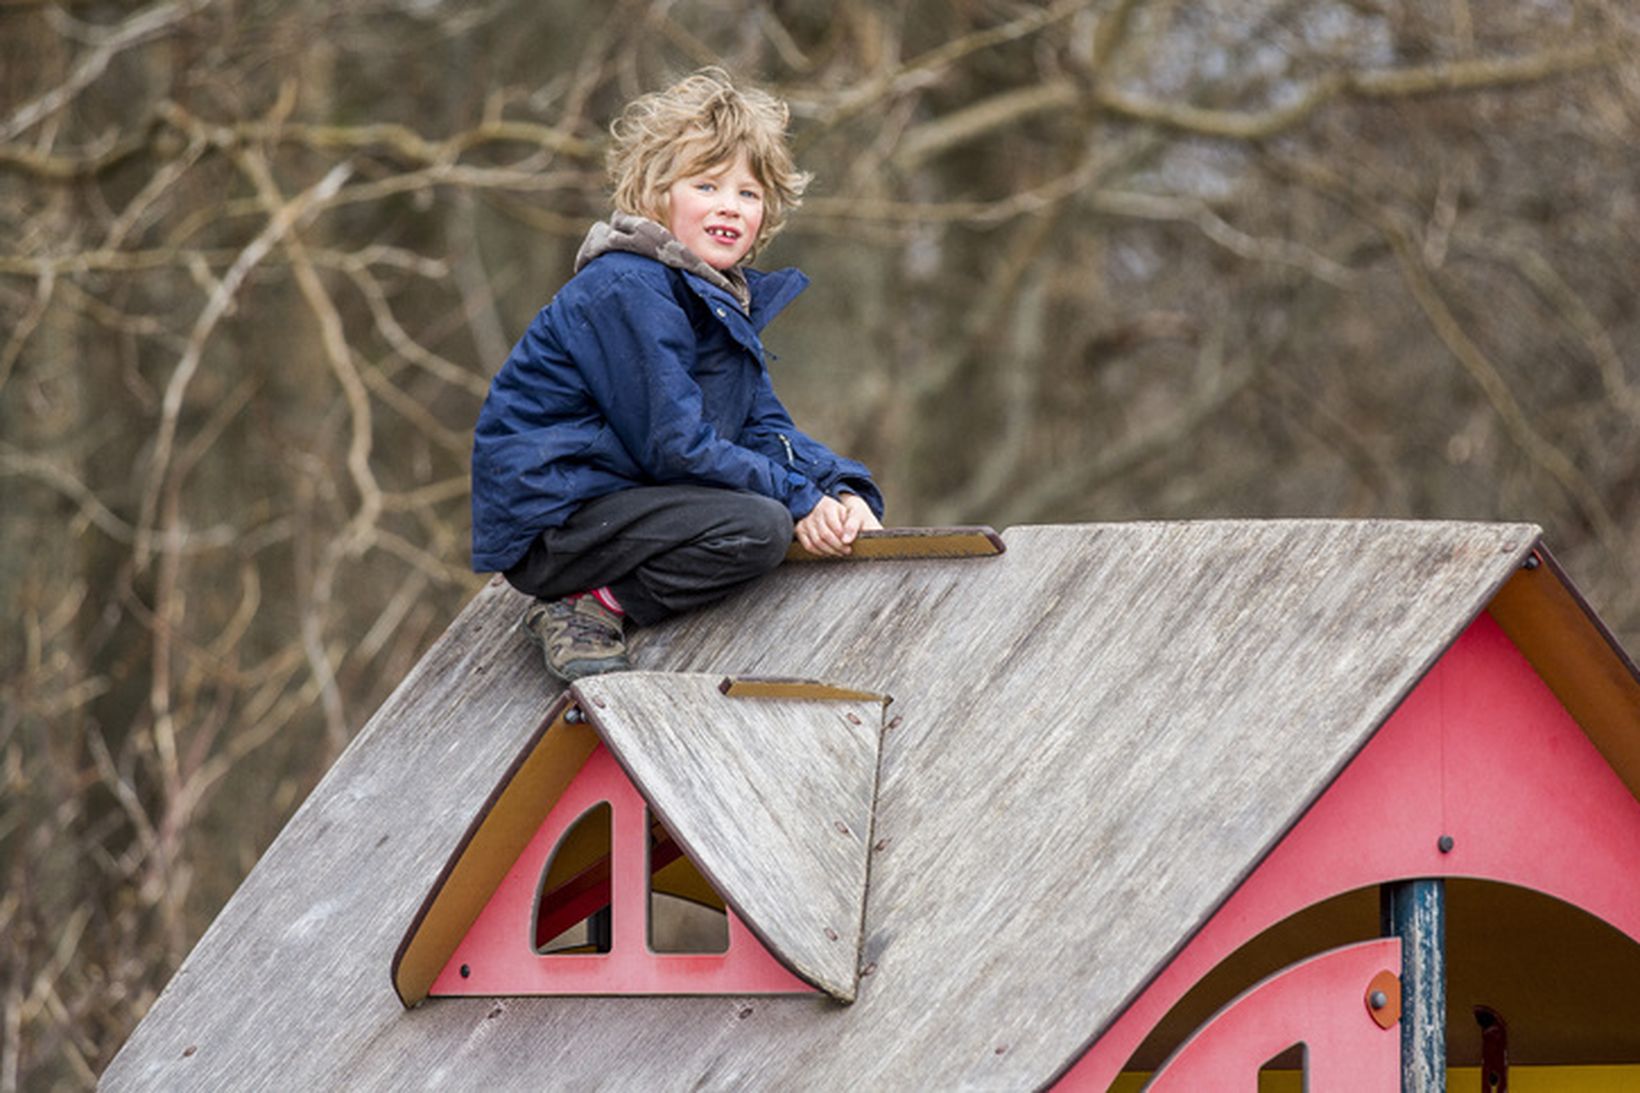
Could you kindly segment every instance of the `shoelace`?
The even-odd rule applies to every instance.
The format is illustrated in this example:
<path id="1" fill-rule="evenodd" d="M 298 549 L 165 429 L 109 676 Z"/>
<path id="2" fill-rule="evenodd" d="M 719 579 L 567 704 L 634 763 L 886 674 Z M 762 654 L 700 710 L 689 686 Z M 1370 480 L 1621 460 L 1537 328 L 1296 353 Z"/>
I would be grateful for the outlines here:
<path id="1" fill-rule="evenodd" d="M 566 618 L 566 630 L 572 640 L 590 639 L 617 640 L 619 634 L 600 620 L 576 611 Z"/>

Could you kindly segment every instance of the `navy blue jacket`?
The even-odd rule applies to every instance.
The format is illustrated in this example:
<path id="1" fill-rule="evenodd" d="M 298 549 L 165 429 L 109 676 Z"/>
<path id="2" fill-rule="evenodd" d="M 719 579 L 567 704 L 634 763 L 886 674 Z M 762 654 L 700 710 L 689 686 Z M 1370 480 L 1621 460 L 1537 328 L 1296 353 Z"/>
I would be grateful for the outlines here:
<path id="1" fill-rule="evenodd" d="M 773 390 L 759 333 L 809 282 L 798 270 L 746 271 L 751 297 L 749 316 L 729 293 L 696 275 L 631 252 L 611 252 L 592 260 L 540 311 L 491 384 L 476 427 L 472 462 L 473 568 L 479 572 L 505 570 L 518 561 L 541 530 L 561 525 L 587 500 L 634 486 L 689 483 L 752 491 L 783 502 L 796 520 L 806 515 L 823 496 L 844 489 L 860 494 L 880 516 L 883 502 L 867 468 L 799 432 Z"/>

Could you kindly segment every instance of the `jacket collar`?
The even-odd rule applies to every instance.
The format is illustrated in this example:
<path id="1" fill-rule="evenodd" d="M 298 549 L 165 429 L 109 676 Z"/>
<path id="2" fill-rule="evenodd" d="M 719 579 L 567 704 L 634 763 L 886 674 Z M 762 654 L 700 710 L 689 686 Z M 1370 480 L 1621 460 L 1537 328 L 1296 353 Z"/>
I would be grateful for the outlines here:
<path id="1" fill-rule="evenodd" d="M 575 258 L 574 269 L 577 273 L 589 262 L 603 254 L 618 251 L 639 254 L 686 273 L 691 273 L 732 295 L 738 307 L 744 310 L 749 306 L 750 296 L 744 271 L 739 267 L 718 271 L 681 242 L 666 227 L 654 221 L 616 211 L 608 221 L 593 224 Z"/>
<path id="2" fill-rule="evenodd" d="M 745 272 L 750 293 L 750 307 L 742 312 L 734 297 L 725 290 L 691 271 L 682 271 L 686 281 L 696 293 L 710 304 L 728 304 L 733 309 L 730 313 L 741 313 L 748 319 L 753 330 L 759 333 L 789 304 L 808 287 L 809 279 L 801 271 L 790 267 L 766 273 L 747 268 Z"/>
<path id="3" fill-rule="evenodd" d="M 746 273 L 751 293 L 749 317 L 754 328 L 760 332 L 789 304 L 809 286 L 809 278 L 798 269 L 789 267 L 765 273 L 747 268 Z"/>

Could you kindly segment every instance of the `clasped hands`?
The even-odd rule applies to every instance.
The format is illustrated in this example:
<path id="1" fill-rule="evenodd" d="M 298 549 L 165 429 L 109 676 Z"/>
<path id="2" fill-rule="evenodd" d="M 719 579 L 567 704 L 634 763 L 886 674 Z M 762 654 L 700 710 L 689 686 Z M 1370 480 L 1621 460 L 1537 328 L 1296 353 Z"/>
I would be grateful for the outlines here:
<path id="1" fill-rule="evenodd" d="M 840 498 L 824 496 L 807 515 L 795 523 L 794 530 L 796 539 L 808 553 L 822 556 L 841 557 L 851 553 L 852 544 L 860 532 L 866 530 L 880 530 L 882 526 L 863 498 L 853 493 L 843 493 Z"/>

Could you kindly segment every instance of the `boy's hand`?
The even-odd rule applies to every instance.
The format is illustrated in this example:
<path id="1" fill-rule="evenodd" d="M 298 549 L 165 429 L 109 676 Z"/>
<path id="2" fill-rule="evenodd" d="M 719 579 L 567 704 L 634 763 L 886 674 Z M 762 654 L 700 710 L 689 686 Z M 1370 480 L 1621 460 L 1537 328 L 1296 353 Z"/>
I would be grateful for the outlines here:
<path id="1" fill-rule="evenodd" d="M 852 493 L 843 493 L 840 497 L 840 501 L 850 514 L 858 517 L 860 523 L 855 532 L 863 530 L 882 530 L 882 525 L 867 503 L 860 495 Z"/>
<path id="2" fill-rule="evenodd" d="M 861 530 L 879 530 L 881 525 L 862 498 L 854 494 L 844 494 L 842 500 L 824 496 L 807 515 L 797 522 L 794 529 L 796 538 L 804 549 L 815 555 L 837 557 L 845 556 L 851 553 L 851 545 Z"/>

